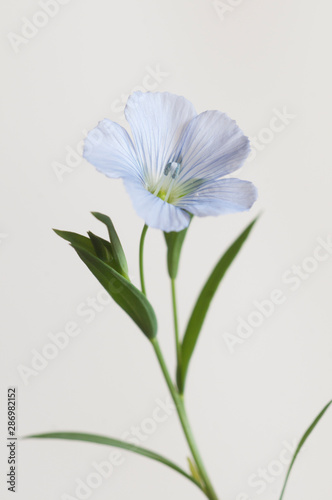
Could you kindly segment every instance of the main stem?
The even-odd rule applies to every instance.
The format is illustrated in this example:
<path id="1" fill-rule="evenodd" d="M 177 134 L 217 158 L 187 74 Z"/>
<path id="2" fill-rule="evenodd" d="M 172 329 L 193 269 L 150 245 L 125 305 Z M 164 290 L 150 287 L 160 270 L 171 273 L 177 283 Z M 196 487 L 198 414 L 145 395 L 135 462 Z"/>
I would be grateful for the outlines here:
<path id="1" fill-rule="evenodd" d="M 183 395 L 179 394 L 174 385 L 171 378 L 162 353 L 157 339 L 155 338 L 151 340 L 151 341 L 165 379 L 178 413 L 179 419 L 193 457 L 201 478 L 204 483 L 207 497 L 211 500 L 218 500 L 218 498 L 210 480 L 201 457 L 196 443 L 190 426 L 184 403 Z"/>
<path id="2" fill-rule="evenodd" d="M 190 426 L 184 403 L 184 396 L 178 392 L 171 378 L 157 338 L 155 336 L 151 341 L 163 374 L 176 408 L 180 422 L 200 476 L 203 483 L 204 492 L 209 500 L 219 500 L 210 480 L 201 457 Z M 181 361 L 181 348 L 178 325 L 175 280 L 172 278 L 172 295 L 174 322 L 178 363 Z M 139 250 L 139 260 L 140 276 L 142 293 L 146 296 L 146 291 L 144 275 L 144 264 L 143 259 L 145 238 L 148 226 L 144 225 L 141 236 Z"/>

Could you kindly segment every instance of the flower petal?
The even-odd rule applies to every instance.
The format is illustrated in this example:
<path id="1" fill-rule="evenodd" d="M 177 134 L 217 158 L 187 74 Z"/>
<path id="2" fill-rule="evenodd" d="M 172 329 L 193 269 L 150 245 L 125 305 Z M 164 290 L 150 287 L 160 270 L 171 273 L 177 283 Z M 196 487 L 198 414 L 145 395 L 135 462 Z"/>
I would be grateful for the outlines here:
<path id="1" fill-rule="evenodd" d="M 201 216 L 215 215 L 239 212 L 250 209 L 257 198 L 257 191 L 255 187 L 251 182 L 233 178 L 228 178 L 215 181 L 207 181 L 190 194 L 186 195 L 179 200 L 175 205 L 194 215 Z"/>
<path id="2" fill-rule="evenodd" d="M 189 225 L 190 219 L 190 215 L 183 210 L 162 200 L 145 189 L 141 182 L 124 179 L 125 186 L 131 198 L 135 210 L 141 218 L 142 217 L 147 225 L 153 228 L 160 229 L 167 232 L 174 231 L 180 231 Z"/>
<path id="3" fill-rule="evenodd" d="M 84 149 L 83 156 L 101 172 L 110 177 L 115 178 L 131 176 L 142 179 L 142 175 L 133 144 L 130 137 L 124 128 L 108 119 L 104 119 L 103 121 L 99 122 L 98 126 L 88 133 L 84 143 Z"/>
<path id="4" fill-rule="evenodd" d="M 141 165 L 145 172 L 145 178 L 147 183 L 153 183 L 162 173 L 166 165 L 170 160 L 174 151 L 177 146 L 182 133 L 186 126 L 197 114 L 192 104 L 183 97 L 165 92 L 161 93 L 143 93 L 139 91 L 134 93 L 129 98 L 125 110 L 125 116 L 130 125 L 133 136 L 136 149 Z"/>
<path id="5" fill-rule="evenodd" d="M 192 177 L 196 178 L 217 179 L 231 173 L 241 167 L 250 152 L 250 147 L 249 140 L 243 133 L 234 120 L 230 119 L 226 114 L 219 111 L 206 111 L 194 118 L 189 124 L 184 133 L 177 151 L 174 160 L 182 164 L 182 170 L 179 178 L 179 182 L 186 181 Z"/>

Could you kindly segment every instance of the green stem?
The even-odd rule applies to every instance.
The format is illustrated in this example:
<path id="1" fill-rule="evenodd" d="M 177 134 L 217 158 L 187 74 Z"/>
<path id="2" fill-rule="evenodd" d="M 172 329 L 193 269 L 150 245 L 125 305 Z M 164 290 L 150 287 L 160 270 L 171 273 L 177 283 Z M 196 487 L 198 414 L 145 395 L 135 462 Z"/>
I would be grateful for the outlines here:
<path id="1" fill-rule="evenodd" d="M 196 444 L 194 438 L 188 419 L 184 403 L 184 396 L 178 392 L 171 378 L 156 336 L 151 341 L 168 387 L 175 405 L 183 431 L 185 435 L 202 482 L 202 490 L 206 495 L 209 500 L 218 500 L 218 499 L 208 475 Z M 175 279 L 172 279 L 172 295 L 174 322 L 177 352 L 178 365 L 181 359 L 181 346 L 179 336 L 177 309 L 175 283 Z M 140 276 L 142 293 L 146 294 L 143 259 L 144 246 L 145 238 L 148 227 L 146 224 L 142 231 L 139 249 L 139 260 Z"/>
<path id="2" fill-rule="evenodd" d="M 175 340 L 176 344 L 177 366 L 177 370 L 181 370 L 181 346 L 179 334 L 178 319 L 177 307 L 176 292 L 176 283 L 174 278 L 171 279 L 172 299 L 173 312 L 174 324 Z"/>
<path id="3" fill-rule="evenodd" d="M 143 228 L 140 240 L 139 251 L 139 266 L 140 272 L 141 290 L 144 295 L 146 295 L 146 291 L 144 275 L 144 264 L 143 260 L 144 246 L 145 238 L 148 228 L 149 227 L 145 224 Z"/>
<path id="4" fill-rule="evenodd" d="M 165 379 L 178 413 L 179 419 L 193 457 L 201 478 L 204 483 L 206 496 L 211 500 L 218 500 L 218 499 L 208 475 L 201 457 L 192 432 L 187 415 L 184 403 L 184 399 L 183 395 L 179 394 L 174 385 L 171 378 L 164 358 L 158 342 L 157 338 L 153 338 L 151 341 Z"/>

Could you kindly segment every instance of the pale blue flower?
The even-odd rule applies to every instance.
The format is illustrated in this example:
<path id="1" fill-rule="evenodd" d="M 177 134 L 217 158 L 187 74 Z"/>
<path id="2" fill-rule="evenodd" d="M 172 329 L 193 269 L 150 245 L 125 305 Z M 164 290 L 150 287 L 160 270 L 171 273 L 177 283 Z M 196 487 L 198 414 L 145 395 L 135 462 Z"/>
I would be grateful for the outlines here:
<path id="1" fill-rule="evenodd" d="M 184 98 L 168 93 L 148 93 L 136 92 L 129 97 L 125 110 L 125 116 L 130 125 L 133 141 L 125 129 L 113 121 L 106 119 L 102 121 L 88 135 L 85 141 L 84 157 L 101 172 L 111 178 L 122 178 L 131 197 L 137 213 L 143 218 L 147 225 L 165 231 L 179 231 L 188 226 L 191 214 L 198 216 L 216 215 L 237 212 L 249 209 L 257 198 L 256 190 L 252 183 L 234 178 L 224 178 L 242 166 L 250 151 L 249 141 L 234 121 L 221 111 L 207 111 L 198 115 L 190 102 Z"/>

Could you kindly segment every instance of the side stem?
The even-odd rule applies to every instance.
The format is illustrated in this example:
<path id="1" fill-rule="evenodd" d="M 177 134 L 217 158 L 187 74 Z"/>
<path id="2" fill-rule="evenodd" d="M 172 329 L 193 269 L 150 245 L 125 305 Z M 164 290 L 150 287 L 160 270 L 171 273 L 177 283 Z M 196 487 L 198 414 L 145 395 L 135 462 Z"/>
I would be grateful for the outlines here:
<path id="1" fill-rule="evenodd" d="M 139 251 L 139 266 L 140 272 L 141 290 L 144 295 L 146 295 L 146 291 L 144 273 L 144 264 L 143 260 L 144 250 L 144 244 L 146 235 L 148 228 L 149 227 L 145 224 L 143 228 L 140 240 Z"/>
<path id="2" fill-rule="evenodd" d="M 181 346 L 179 333 L 178 320 L 177 304 L 176 293 L 176 282 L 174 278 L 171 279 L 172 301 L 173 313 L 174 325 L 174 329 L 176 346 L 177 364 L 178 370 L 182 369 L 181 368 Z"/>

